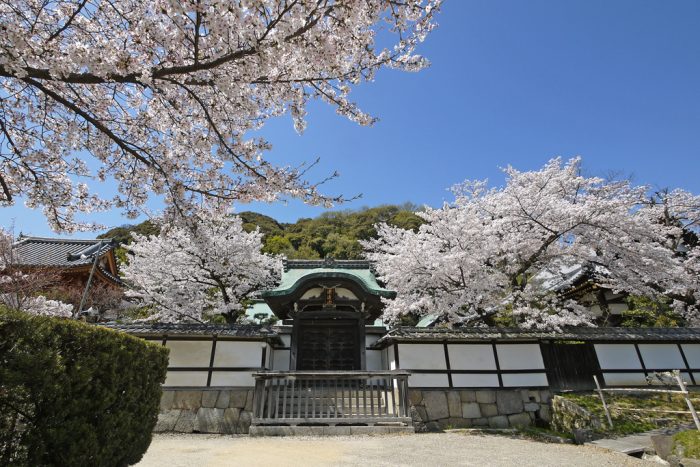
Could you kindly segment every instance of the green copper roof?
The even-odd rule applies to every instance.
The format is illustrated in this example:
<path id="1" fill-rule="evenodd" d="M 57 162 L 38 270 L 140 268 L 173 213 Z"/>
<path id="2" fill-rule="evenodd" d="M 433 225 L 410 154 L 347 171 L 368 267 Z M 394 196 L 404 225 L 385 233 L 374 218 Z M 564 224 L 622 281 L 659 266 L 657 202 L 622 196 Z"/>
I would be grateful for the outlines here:
<path id="1" fill-rule="evenodd" d="M 300 285 L 310 279 L 337 279 L 341 278 L 351 280 L 359 285 L 368 293 L 388 298 L 395 298 L 395 292 L 382 288 L 377 282 L 376 278 L 369 268 L 365 269 L 335 268 L 322 267 L 314 268 L 293 268 L 293 266 L 283 272 L 279 287 L 261 292 L 262 297 L 269 297 L 282 296 L 294 293 Z"/>

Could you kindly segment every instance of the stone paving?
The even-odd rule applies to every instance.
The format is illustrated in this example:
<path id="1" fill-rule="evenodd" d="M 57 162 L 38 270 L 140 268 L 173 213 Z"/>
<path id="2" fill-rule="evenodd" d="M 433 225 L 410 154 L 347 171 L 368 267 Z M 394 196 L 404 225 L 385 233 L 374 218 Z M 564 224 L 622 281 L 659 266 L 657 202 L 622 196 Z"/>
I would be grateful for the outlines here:
<path id="1" fill-rule="evenodd" d="M 407 435 L 316 437 L 255 438 L 244 435 L 156 434 L 150 448 L 138 466 L 143 467 L 159 466 L 178 467 L 203 466 L 326 466 L 459 466 L 576 467 L 659 466 L 654 463 L 594 447 L 543 443 L 497 435 L 454 433 L 431 433 Z"/>
<path id="2" fill-rule="evenodd" d="M 627 454 L 633 454 L 642 452 L 653 449 L 652 445 L 651 436 L 662 434 L 674 434 L 686 430 L 694 428 L 694 425 L 683 425 L 683 426 L 672 428 L 661 428 L 642 433 L 633 434 L 616 438 L 607 438 L 593 441 L 585 444 Z"/>

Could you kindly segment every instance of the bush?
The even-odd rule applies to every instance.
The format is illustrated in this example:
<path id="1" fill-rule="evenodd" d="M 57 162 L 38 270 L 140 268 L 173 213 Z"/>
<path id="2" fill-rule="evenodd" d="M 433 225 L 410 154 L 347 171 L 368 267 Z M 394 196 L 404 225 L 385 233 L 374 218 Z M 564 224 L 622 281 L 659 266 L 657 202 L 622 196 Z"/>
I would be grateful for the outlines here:
<path id="1" fill-rule="evenodd" d="M 122 466 L 135 463 L 143 456 L 151 441 L 151 433 L 157 420 L 162 384 L 165 378 L 168 359 L 167 350 L 159 346 L 119 332 L 79 322 L 0 310 L 0 465 L 59 465 Z"/>

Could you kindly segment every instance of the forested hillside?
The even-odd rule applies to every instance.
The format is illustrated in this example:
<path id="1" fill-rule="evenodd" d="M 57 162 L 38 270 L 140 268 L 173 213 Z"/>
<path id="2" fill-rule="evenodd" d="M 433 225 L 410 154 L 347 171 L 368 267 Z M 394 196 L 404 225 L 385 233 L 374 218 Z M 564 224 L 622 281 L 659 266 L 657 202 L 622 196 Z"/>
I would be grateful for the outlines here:
<path id="1" fill-rule="evenodd" d="M 383 222 L 407 229 L 416 229 L 422 224 L 423 220 L 413 213 L 420 209 L 413 204 L 407 203 L 403 205 L 386 205 L 356 210 L 329 211 L 315 218 L 302 218 L 293 223 L 280 223 L 271 217 L 251 211 L 246 211 L 239 214 L 244 222 L 244 228 L 249 231 L 259 228 L 264 235 L 264 252 L 283 255 L 291 259 L 312 259 L 330 257 L 338 259 L 361 259 L 363 250 L 358 241 L 376 237 L 375 224 Z M 136 225 L 127 225 L 111 229 L 98 238 L 114 238 L 121 244 L 129 243 L 132 232 L 150 235 L 158 233 L 158 226 L 149 220 Z M 122 251 L 117 254 L 123 260 L 124 256 Z"/>

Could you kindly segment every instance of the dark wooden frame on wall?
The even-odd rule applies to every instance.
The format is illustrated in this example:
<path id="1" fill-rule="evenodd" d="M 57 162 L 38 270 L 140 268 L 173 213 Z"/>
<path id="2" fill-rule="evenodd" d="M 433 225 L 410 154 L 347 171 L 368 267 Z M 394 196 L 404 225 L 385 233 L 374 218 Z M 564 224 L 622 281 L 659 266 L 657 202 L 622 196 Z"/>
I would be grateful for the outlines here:
<path id="1" fill-rule="evenodd" d="M 304 321 L 319 320 L 355 321 L 357 328 L 357 338 L 355 344 L 357 355 L 359 370 L 366 370 L 366 347 L 365 320 L 361 313 L 350 311 L 342 311 L 322 310 L 320 311 L 311 311 L 299 312 L 294 318 L 291 337 L 290 354 L 290 362 L 289 366 L 290 370 L 297 370 L 298 358 L 298 338 L 301 326 L 303 326 Z"/>
<path id="2" fill-rule="evenodd" d="M 601 378 L 602 374 L 600 370 L 599 362 L 592 342 L 580 341 L 576 341 L 576 343 L 570 343 L 553 340 L 545 340 L 540 342 L 540 347 L 547 374 L 548 381 L 551 388 L 558 390 L 591 390 L 596 387 L 591 376 L 596 375 Z M 564 351 L 563 355 L 557 353 L 557 346 L 567 345 L 576 346 L 575 350 L 579 350 L 583 348 L 585 353 L 577 363 L 576 367 L 570 367 L 566 365 L 552 365 L 553 360 L 564 359 L 568 357 Z M 587 363 L 588 367 L 581 368 Z M 581 361 L 584 365 L 578 365 Z"/>
<path id="3" fill-rule="evenodd" d="M 549 343 L 550 339 L 501 341 L 493 340 L 486 341 L 414 340 L 410 340 L 394 340 L 387 345 L 393 348 L 397 369 L 404 369 L 416 374 L 446 374 L 448 379 L 448 386 L 443 387 L 433 386 L 426 387 L 410 386 L 414 389 L 436 390 L 456 388 L 473 390 L 478 389 L 512 388 L 503 385 L 502 374 L 524 374 L 543 373 L 547 375 L 548 386 L 527 386 L 534 388 L 552 387 L 551 369 L 547 365 L 541 346 Z M 451 368 L 451 364 L 446 360 L 447 369 L 418 369 L 402 368 L 399 363 L 399 344 L 436 344 L 444 346 L 446 358 L 448 355 L 447 344 L 492 344 L 496 366 L 496 370 L 456 370 Z M 693 385 L 699 385 L 694 373 L 700 373 L 700 368 L 691 368 L 682 346 L 690 344 L 700 345 L 700 341 L 688 340 L 665 341 L 657 340 L 641 340 L 637 341 L 625 340 L 604 340 L 590 341 L 582 340 L 582 344 L 592 347 L 597 344 L 633 345 L 642 368 L 618 369 L 601 369 L 597 354 L 593 349 L 597 366 L 591 374 L 591 379 L 594 374 L 598 377 L 600 382 L 604 383 L 603 373 L 643 373 L 647 376 L 654 372 L 665 372 L 678 369 L 682 372 L 687 372 Z M 510 344 L 539 344 L 543 359 L 544 369 L 530 369 L 508 370 L 501 369 L 497 354 L 496 345 L 507 345 Z M 644 344 L 655 344 L 676 345 L 680 352 L 685 368 L 650 368 L 646 366 L 638 346 Z M 452 376 L 456 374 L 497 374 L 499 386 L 473 387 L 453 386 Z"/>
<path id="4" fill-rule="evenodd" d="M 168 367 L 167 372 L 182 372 L 186 371 L 197 372 L 207 372 L 206 386 L 195 386 L 198 387 L 211 387 L 211 381 L 213 372 L 239 372 L 252 373 L 267 370 L 267 349 L 270 344 L 265 339 L 253 338 L 228 337 L 216 335 L 204 336 L 195 336 L 171 335 L 164 334 L 160 336 L 150 337 L 144 337 L 145 340 L 158 342 L 165 347 L 168 341 L 211 342 L 211 352 L 208 366 L 186 367 Z M 261 348 L 261 365 L 258 367 L 215 367 L 214 363 L 218 341 L 233 342 L 252 342 L 259 343 Z M 176 388 L 181 386 L 166 386 L 166 388 Z"/>
<path id="5" fill-rule="evenodd" d="M 511 388 L 514 389 L 517 387 L 504 386 L 502 374 L 544 374 L 548 376 L 546 366 L 541 369 L 525 369 L 507 370 L 501 369 L 497 351 L 497 345 L 521 344 L 530 344 L 537 345 L 539 341 L 517 341 L 499 342 L 495 340 L 485 341 L 477 341 L 463 342 L 442 340 L 444 341 L 401 341 L 392 343 L 397 369 L 405 370 L 415 374 L 432 374 L 447 375 L 448 382 L 448 386 L 444 387 L 432 386 L 425 387 L 411 386 L 412 389 L 438 390 L 445 389 L 466 389 L 464 390 Z M 446 369 L 413 369 L 401 367 L 399 361 L 399 344 L 435 344 L 442 345 L 445 357 Z M 492 370 L 464 370 L 452 369 L 450 364 L 448 345 L 467 345 L 471 344 L 480 345 L 491 345 L 493 353 L 496 368 Z M 498 381 L 498 386 L 488 386 L 484 387 L 468 386 L 455 386 L 453 383 L 453 375 L 458 375 L 460 374 L 493 374 L 497 375 Z M 544 386 L 527 386 L 530 387 L 549 387 L 549 385 Z"/>
<path id="6" fill-rule="evenodd" d="M 688 361 L 682 346 L 683 344 L 688 345 L 692 344 L 696 345 L 700 345 L 698 341 L 665 342 L 661 341 L 636 341 L 632 342 L 616 341 L 599 341 L 591 344 L 612 344 L 633 345 L 641 368 L 627 369 L 600 369 L 599 377 L 602 384 L 604 381 L 604 373 L 616 374 L 633 373 L 644 373 L 646 378 L 650 373 L 661 372 L 666 372 L 676 370 L 683 372 L 687 372 L 691 380 L 693 386 L 698 385 L 694 373 L 700 373 L 700 368 L 691 368 Z M 638 345 L 653 344 L 676 345 L 686 368 L 651 368 L 646 365 Z M 630 386 L 634 387 L 634 385 L 625 385 Z"/>

